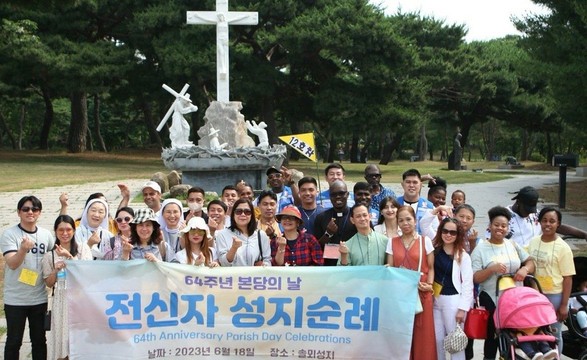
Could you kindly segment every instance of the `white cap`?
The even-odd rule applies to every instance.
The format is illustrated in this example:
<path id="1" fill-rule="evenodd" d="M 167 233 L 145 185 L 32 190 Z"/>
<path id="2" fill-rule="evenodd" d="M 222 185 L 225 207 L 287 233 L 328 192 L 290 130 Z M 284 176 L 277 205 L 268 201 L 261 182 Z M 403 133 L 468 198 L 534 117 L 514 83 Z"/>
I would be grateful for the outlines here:
<path id="1" fill-rule="evenodd" d="M 200 217 L 192 217 L 184 228 L 180 230 L 180 235 L 182 235 L 189 232 L 189 231 L 193 229 L 198 230 L 205 230 L 206 232 L 206 236 L 207 240 L 212 238 L 209 231 L 209 228 L 204 219 Z"/>
<path id="2" fill-rule="evenodd" d="M 145 189 L 146 188 L 150 188 L 160 193 L 162 193 L 160 185 L 157 182 L 153 181 L 149 181 L 143 185 L 141 189 L 141 191 Z"/>

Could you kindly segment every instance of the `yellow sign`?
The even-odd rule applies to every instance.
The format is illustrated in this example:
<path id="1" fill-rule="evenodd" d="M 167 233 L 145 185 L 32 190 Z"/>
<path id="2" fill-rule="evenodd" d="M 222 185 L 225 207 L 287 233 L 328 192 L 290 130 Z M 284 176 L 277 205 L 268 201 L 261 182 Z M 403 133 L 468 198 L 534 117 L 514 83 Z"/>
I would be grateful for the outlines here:
<path id="1" fill-rule="evenodd" d="M 287 135 L 279 137 L 280 140 L 284 142 L 303 155 L 308 158 L 312 161 L 317 162 L 316 152 L 313 133 L 306 133 L 302 134 Z"/>

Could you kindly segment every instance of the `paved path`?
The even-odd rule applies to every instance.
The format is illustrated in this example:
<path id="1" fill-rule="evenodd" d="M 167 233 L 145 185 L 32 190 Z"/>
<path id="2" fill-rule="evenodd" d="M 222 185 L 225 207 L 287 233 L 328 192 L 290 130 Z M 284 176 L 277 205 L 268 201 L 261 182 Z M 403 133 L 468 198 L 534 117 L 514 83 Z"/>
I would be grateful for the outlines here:
<path id="1" fill-rule="evenodd" d="M 103 192 L 114 209 L 121 199 L 117 184 L 121 182 L 125 183 L 131 188 L 131 199 L 135 197 L 146 180 L 126 180 L 63 186 L 32 190 L 26 190 L 0 194 L 0 234 L 7 227 L 17 222 L 16 204 L 22 196 L 32 194 L 38 197 L 43 203 L 43 212 L 38 225 L 52 230 L 53 222 L 59 212 L 59 195 L 63 192 L 68 192 L 70 202 L 69 213 L 75 217 L 80 215 L 88 195 L 94 192 Z M 477 215 L 475 227 L 481 232 L 488 224 L 487 209 L 497 205 L 508 205 L 512 203 L 513 193 L 524 186 L 529 185 L 539 188 L 558 183 L 558 173 L 545 173 L 532 175 L 518 175 L 511 179 L 494 182 L 456 185 L 449 186 L 448 192 L 449 196 L 455 189 L 462 189 L 466 194 L 468 203 L 473 205 L 477 211 Z M 587 215 L 564 212 L 563 217 L 563 222 L 587 230 Z M 25 341 L 21 353 L 21 359 L 31 359 L 28 334 L 25 334 Z M 482 359 L 482 341 L 475 341 L 475 359 Z M 393 189 L 397 194 L 401 194 L 402 190 L 400 184 L 385 184 Z M 567 181 L 576 181 L 584 179 L 568 173 Z M 5 335 L 0 340 L 0 357 L 1 359 L 5 341 Z M 5 326 L 5 320 L 0 318 L 0 327 Z M 564 355 L 561 359 L 568 359 Z M 349 184 L 349 189 L 353 188 Z M 579 245 L 584 244 L 584 240 Z"/>

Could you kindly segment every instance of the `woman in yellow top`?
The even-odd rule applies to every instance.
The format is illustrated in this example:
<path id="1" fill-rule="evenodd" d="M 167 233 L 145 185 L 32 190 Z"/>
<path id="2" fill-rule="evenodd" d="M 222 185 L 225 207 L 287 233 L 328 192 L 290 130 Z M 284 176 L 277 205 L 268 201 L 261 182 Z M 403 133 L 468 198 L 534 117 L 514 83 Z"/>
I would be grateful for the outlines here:
<path id="1" fill-rule="evenodd" d="M 562 353 L 563 342 L 562 341 L 561 330 L 562 322 L 568 317 L 568 304 L 572 286 L 572 276 L 576 273 L 575 271 L 572 251 L 567 243 L 557 235 L 557 230 L 561 223 L 562 217 L 561 212 L 553 207 L 545 207 L 539 213 L 538 218 L 542 231 L 542 235 L 536 237 L 531 240 L 528 246 L 528 253 L 534 260 L 536 265 L 535 276 L 539 282 L 544 293 L 556 309 L 558 322 L 551 325 L 555 330 L 555 335 L 557 339 L 559 354 Z"/>

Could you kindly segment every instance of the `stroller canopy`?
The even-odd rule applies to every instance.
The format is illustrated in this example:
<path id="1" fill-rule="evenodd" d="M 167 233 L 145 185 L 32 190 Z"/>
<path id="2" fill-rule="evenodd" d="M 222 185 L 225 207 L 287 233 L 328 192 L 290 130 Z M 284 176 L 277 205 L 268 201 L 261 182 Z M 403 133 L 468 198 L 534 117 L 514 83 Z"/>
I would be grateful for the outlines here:
<path id="1" fill-rule="evenodd" d="M 507 328 L 520 329 L 544 326 L 557 322 L 556 313 L 554 307 L 544 295 L 535 289 L 528 287 L 515 287 L 504 291 L 499 298 L 494 317 L 496 328 Z"/>

